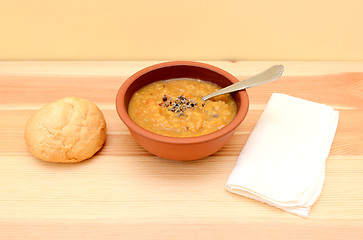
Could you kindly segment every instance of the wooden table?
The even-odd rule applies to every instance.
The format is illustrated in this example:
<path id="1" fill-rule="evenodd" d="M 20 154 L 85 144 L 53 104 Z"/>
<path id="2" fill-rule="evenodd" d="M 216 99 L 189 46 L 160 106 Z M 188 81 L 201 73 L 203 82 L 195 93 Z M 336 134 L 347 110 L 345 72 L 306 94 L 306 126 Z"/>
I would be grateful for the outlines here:
<path id="1" fill-rule="evenodd" d="M 248 90 L 251 104 L 248 115 L 231 140 L 222 150 L 211 156 L 201 160 L 186 162 L 170 161 L 153 156 L 141 148 L 133 139 L 124 125 L 116 114 L 114 101 L 117 90 L 126 78 L 138 70 L 157 62 L 0 62 L 0 239 L 248 239 L 363 239 L 363 62 L 270 62 L 207 62 L 225 69 L 239 78 L 257 73 L 274 64 L 282 63 L 285 67 L 284 77 L 278 81 Z M 329 105 L 340 111 L 339 125 L 326 166 L 326 178 L 321 196 L 313 207 L 309 218 L 304 219 L 265 204 L 233 194 L 225 190 L 224 186 L 238 156 L 270 96 L 274 92 L 280 92 Z M 76 96 L 86 98 L 96 103 L 104 113 L 108 126 L 108 136 L 105 146 L 95 157 L 78 164 L 57 164 L 40 161 L 30 155 L 26 148 L 23 136 L 24 124 L 34 111 L 45 104 L 65 96 Z"/>

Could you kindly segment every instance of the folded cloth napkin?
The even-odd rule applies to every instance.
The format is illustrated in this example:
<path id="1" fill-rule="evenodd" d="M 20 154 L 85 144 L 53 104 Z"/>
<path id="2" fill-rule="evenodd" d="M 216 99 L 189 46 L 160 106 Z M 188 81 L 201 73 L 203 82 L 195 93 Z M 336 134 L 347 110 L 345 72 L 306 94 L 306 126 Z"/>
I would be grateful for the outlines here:
<path id="1" fill-rule="evenodd" d="M 320 195 L 325 177 L 325 162 L 328 156 L 334 137 L 337 128 L 339 112 L 328 106 L 279 93 L 273 93 L 265 109 L 248 139 L 227 182 L 226 187 L 228 191 L 266 203 L 302 217 L 307 217 L 312 206 Z"/>

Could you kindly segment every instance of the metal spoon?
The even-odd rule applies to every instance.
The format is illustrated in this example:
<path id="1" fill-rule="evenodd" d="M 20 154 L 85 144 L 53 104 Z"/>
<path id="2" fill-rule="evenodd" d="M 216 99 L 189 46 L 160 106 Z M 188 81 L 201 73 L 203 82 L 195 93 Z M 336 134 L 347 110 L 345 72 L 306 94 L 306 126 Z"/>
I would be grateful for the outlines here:
<path id="1" fill-rule="evenodd" d="M 248 88 L 256 86 L 276 80 L 281 76 L 284 70 L 284 69 L 283 65 L 275 65 L 260 73 L 240 82 L 231 85 L 202 97 L 202 100 L 206 101 L 207 99 L 220 95 L 236 91 L 239 91 Z"/>

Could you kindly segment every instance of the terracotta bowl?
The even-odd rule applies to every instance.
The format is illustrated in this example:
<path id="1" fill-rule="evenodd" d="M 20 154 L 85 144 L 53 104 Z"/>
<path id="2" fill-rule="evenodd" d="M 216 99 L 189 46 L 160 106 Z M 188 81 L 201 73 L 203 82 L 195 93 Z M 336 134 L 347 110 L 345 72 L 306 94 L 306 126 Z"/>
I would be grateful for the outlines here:
<path id="1" fill-rule="evenodd" d="M 166 62 L 147 67 L 137 72 L 128 78 L 119 89 L 116 99 L 116 108 L 119 116 L 124 123 L 129 129 L 130 133 L 141 146 L 151 153 L 160 157 L 172 160 L 194 160 L 206 157 L 220 150 L 233 135 L 236 129 L 244 119 L 248 111 L 249 103 L 247 92 L 245 90 L 233 93 L 232 95 L 237 104 L 237 115 L 229 124 L 215 132 L 206 135 L 195 137 L 175 137 L 163 136 L 149 131 L 136 124 L 128 115 L 128 106 L 130 99 L 135 92 L 144 86 L 153 82 L 175 78 L 193 78 L 212 82 L 222 87 L 235 83 L 239 80 L 227 72 L 214 66 L 198 62 L 184 61 L 174 61 L 172 62 Z"/>

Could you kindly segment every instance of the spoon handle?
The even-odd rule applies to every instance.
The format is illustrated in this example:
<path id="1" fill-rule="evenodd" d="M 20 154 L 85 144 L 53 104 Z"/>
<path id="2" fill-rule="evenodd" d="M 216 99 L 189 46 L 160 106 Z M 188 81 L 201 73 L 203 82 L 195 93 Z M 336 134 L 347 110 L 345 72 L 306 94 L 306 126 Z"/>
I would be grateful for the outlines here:
<path id="1" fill-rule="evenodd" d="M 236 83 L 224 88 L 202 97 L 202 100 L 206 101 L 207 99 L 220 95 L 236 91 L 239 91 L 248 88 L 256 86 L 276 80 L 280 77 L 284 70 L 284 69 L 283 65 L 275 65 L 271 67 L 260 73 L 240 82 Z"/>

